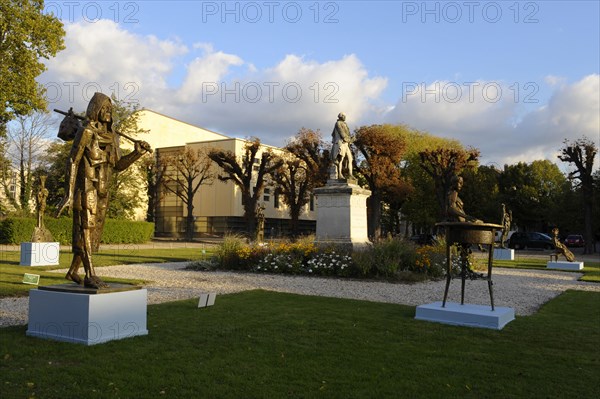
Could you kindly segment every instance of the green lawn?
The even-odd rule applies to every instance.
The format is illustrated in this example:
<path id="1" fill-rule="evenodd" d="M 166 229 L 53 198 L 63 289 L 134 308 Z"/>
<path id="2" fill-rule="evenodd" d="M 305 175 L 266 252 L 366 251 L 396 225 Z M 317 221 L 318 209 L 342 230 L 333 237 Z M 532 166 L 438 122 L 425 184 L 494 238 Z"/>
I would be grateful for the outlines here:
<path id="1" fill-rule="evenodd" d="M 0 297 L 13 296 L 27 296 L 31 285 L 22 284 L 24 273 L 40 274 L 40 285 L 60 284 L 67 282 L 62 275 L 47 272 L 51 270 L 65 268 L 69 268 L 72 257 L 70 252 L 61 252 L 58 266 L 29 267 L 19 266 L 20 251 L 0 251 Z M 149 249 L 125 248 L 104 250 L 94 255 L 93 260 L 96 267 L 125 264 L 177 262 L 181 261 L 198 260 L 209 255 L 202 254 L 202 250 L 197 248 Z M 140 281 L 109 279 L 106 281 L 138 283 Z"/>
<path id="2" fill-rule="evenodd" d="M 522 258 L 514 261 L 502 260 L 494 260 L 494 266 L 497 267 L 516 268 L 527 269 L 539 269 L 548 270 L 547 265 L 548 259 L 540 257 L 541 258 Z M 593 282 L 600 282 L 600 262 L 593 262 L 585 261 L 583 270 L 576 272 L 584 274 L 579 280 Z"/>
<path id="3" fill-rule="evenodd" d="M 308 397 L 367 398 L 484 398 L 600 398 L 600 293 L 569 291 L 548 303 L 535 315 L 517 318 L 501 331 L 450 326 L 414 320 L 415 307 L 407 306 L 257 291 L 218 296 L 215 307 L 196 309 L 196 299 L 148 306 L 148 335 L 89 347 L 25 337 L 25 327 L 0 328 L 0 384 L 3 398 L 38 397 L 59 398 L 141 397 L 214 398 L 304 398 Z"/>

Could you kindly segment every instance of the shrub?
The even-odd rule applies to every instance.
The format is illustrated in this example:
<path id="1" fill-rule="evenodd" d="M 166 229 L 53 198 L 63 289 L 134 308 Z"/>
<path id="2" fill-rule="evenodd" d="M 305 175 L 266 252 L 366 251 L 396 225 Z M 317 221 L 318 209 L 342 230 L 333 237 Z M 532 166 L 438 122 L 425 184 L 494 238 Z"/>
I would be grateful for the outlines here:
<path id="1" fill-rule="evenodd" d="M 107 219 L 103 232 L 101 243 L 108 244 L 141 243 L 151 240 L 154 230 L 154 223 L 122 220 L 117 220 Z M 0 222 L 0 243 L 17 245 L 22 242 L 29 242 L 38 221 L 34 218 L 24 218 L 10 217 Z M 58 219 L 54 218 L 46 218 L 44 221 L 46 227 L 51 233 L 54 240 L 64 245 L 71 245 L 72 237 L 72 218 L 63 217 Z"/>

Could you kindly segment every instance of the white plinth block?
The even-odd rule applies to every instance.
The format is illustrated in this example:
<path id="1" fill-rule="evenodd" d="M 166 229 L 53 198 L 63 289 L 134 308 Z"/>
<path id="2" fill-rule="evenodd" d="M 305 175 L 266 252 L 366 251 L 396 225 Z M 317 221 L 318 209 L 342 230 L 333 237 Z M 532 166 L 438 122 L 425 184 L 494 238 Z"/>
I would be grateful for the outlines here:
<path id="1" fill-rule="evenodd" d="M 59 257 L 60 247 L 58 242 L 21 242 L 20 265 L 25 266 L 34 266 L 57 265 L 59 264 Z"/>
<path id="2" fill-rule="evenodd" d="M 552 269 L 574 271 L 582 270 L 584 267 L 584 262 L 579 262 L 557 261 L 548 261 L 547 264 L 547 269 Z"/>
<path id="3" fill-rule="evenodd" d="M 499 330 L 515 318 L 514 309 L 506 307 L 495 307 L 494 311 L 491 310 L 491 306 L 467 304 L 462 305 L 458 303 L 447 302 L 445 307 L 442 307 L 442 301 L 418 306 L 416 309 L 415 319 L 436 322 L 446 324 L 471 327 L 486 328 Z"/>
<path id="4" fill-rule="evenodd" d="M 348 244 L 354 246 L 370 245 L 368 234 L 366 201 L 371 192 L 351 182 L 334 180 L 330 180 L 326 186 L 315 189 L 314 193 L 317 198 L 317 210 L 316 243 Z"/>
<path id="5" fill-rule="evenodd" d="M 85 294 L 68 292 L 48 291 L 41 289 L 34 289 L 30 291 L 29 304 L 29 322 L 26 334 L 30 336 L 53 340 L 92 345 L 119 339 L 148 334 L 147 325 L 147 290 L 143 289 L 95 294 Z"/>
<path id="6" fill-rule="evenodd" d="M 513 249 L 503 248 L 494 248 L 494 252 L 493 256 L 495 260 L 508 260 L 513 261 L 514 259 L 514 251 Z"/>

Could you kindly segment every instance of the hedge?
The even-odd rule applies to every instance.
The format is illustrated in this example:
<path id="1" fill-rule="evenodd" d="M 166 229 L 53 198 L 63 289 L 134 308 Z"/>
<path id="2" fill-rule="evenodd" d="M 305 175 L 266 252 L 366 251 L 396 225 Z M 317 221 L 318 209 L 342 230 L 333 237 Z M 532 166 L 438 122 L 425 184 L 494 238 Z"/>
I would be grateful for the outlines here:
<path id="1" fill-rule="evenodd" d="M 143 243 L 151 240 L 154 230 L 154 223 L 123 220 L 117 220 L 107 219 L 102 236 L 101 242 L 105 244 L 118 244 Z M 30 241 L 35 227 L 37 223 L 37 219 L 33 218 L 26 218 L 10 217 L 0 221 L 0 244 L 17 244 Z M 63 217 L 58 219 L 52 218 L 48 218 L 44 219 L 45 225 L 52 234 L 55 241 L 59 242 L 63 245 L 70 245 L 72 240 L 72 218 Z"/>

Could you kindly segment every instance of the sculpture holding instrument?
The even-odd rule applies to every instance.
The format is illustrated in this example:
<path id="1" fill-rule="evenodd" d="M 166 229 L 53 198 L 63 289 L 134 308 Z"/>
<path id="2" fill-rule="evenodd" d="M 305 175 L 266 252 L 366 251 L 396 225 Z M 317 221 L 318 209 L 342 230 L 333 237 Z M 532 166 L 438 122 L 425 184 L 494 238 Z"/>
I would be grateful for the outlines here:
<path id="1" fill-rule="evenodd" d="M 353 161 L 353 156 L 349 145 L 352 141 L 349 129 L 346 122 L 346 115 L 340 112 L 332 133 L 332 142 L 331 159 L 335 168 L 332 178 L 337 179 L 345 179 L 353 177 L 352 165 Z"/>
<path id="2" fill-rule="evenodd" d="M 552 231 L 553 235 L 553 243 L 555 247 L 555 254 L 557 258 L 560 255 L 564 256 L 568 262 L 574 262 L 575 260 L 574 254 L 566 247 L 566 245 L 561 242 L 558 237 L 559 229 L 555 227 Z"/>
<path id="3" fill-rule="evenodd" d="M 66 195 L 58 206 L 57 217 L 67 208 L 72 209 L 73 219 L 72 241 L 73 259 L 69 270 L 66 275 L 67 279 L 90 288 L 104 288 L 109 286 L 96 275 L 93 265 L 92 254 L 98 250 L 108 208 L 109 190 L 113 172 L 123 171 L 144 154 L 152 151 L 148 143 L 134 139 L 112 129 L 112 103 L 109 97 L 101 93 L 95 93 L 88 105 L 85 118 L 74 115 L 71 108 L 70 112 L 56 111 L 66 116 L 61 123 L 58 137 L 66 141 L 73 141 L 66 169 Z M 134 143 L 134 151 L 122 157 L 119 142 L 119 136 L 124 137 Z M 85 271 L 84 280 L 79 276 L 78 271 L 82 263 Z M 83 125 L 79 122 L 84 119 Z"/>

